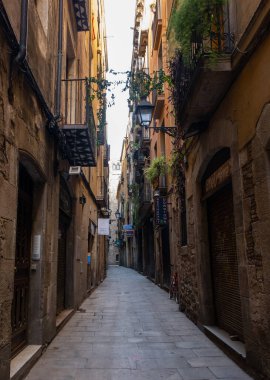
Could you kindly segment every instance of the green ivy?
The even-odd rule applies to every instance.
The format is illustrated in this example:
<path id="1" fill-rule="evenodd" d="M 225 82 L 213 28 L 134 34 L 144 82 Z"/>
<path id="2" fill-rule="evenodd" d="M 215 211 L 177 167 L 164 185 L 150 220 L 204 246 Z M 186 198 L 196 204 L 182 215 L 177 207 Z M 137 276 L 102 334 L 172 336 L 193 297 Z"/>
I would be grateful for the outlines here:
<path id="1" fill-rule="evenodd" d="M 98 119 L 102 119 L 103 111 L 104 107 L 112 107 L 115 103 L 114 89 L 118 86 L 122 86 L 122 91 L 129 91 L 129 96 L 128 103 L 139 101 L 142 97 L 147 97 L 152 91 L 156 90 L 158 94 L 162 94 L 164 89 L 164 83 L 168 83 L 170 86 L 170 76 L 166 75 L 162 69 L 155 72 L 151 75 L 142 70 L 135 72 L 130 71 L 122 72 L 117 72 L 110 69 L 110 73 L 116 76 L 119 75 L 126 75 L 126 80 L 120 80 L 110 81 L 101 77 L 100 75 L 97 77 L 90 77 L 89 79 L 91 91 L 90 101 L 97 99 L 100 103 Z"/>

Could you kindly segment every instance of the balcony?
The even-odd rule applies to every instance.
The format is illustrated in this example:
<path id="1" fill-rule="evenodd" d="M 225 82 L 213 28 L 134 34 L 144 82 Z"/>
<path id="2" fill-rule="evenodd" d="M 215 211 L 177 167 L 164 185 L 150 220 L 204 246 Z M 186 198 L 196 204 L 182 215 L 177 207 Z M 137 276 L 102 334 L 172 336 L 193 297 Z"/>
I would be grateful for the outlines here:
<path id="1" fill-rule="evenodd" d="M 146 128 L 143 128 L 142 134 L 141 143 L 142 148 L 148 148 L 150 145 L 150 129 Z"/>
<path id="2" fill-rule="evenodd" d="M 162 20 L 161 5 L 160 0 L 156 0 L 156 8 L 155 13 L 152 24 L 152 36 L 153 46 L 153 50 L 157 50 L 158 48 L 161 37 L 162 29 Z"/>
<path id="3" fill-rule="evenodd" d="M 96 130 L 91 102 L 90 99 L 90 87 L 87 79 L 69 79 L 62 81 L 62 93 L 65 99 L 64 106 L 63 124 L 61 130 L 64 136 L 64 147 L 67 159 L 72 166 L 92 167 L 96 166 Z"/>
<path id="4" fill-rule="evenodd" d="M 97 145 L 99 146 L 103 146 L 105 143 L 106 138 L 105 137 L 105 130 L 103 129 L 99 129 L 97 132 Z"/>
<path id="5" fill-rule="evenodd" d="M 138 158 L 137 162 L 139 167 L 143 167 L 145 163 L 145 158 L 144 154 L 140 151 L 139 150 Z"/>
<path id="6" fill-rule="evenodd" d="M 144 177 L 144 182 L 142 185 L 140 193 L 140 206 L 141 218 L 143 218 L 145 214 L 151 208 L 152 202 L 152 185 Z"/>
<path id="7" fill-rule="evenodd" d="M 152 92 L 152 103 L 153 103 L 155 107 L 153 113 L 153 119 L 159 119 L 162 113 L 164 106 L 165 98 L 164 93 L 160 94 L 155 88 Z"/>
<path id="8" fill-rule="evenodd" d="M 166 195 L 167 193 L 167 186 L 166 175 L 160 175 L 159 177 L 158 184 L 158 188 L 161 196 L 162 195 Z"/>
<path id="9" fill-rule="evenodd" d="M 89 29 L 89 23 L 88 16 L 89 12 L 88 7 L 88 0 L 73 0 L 73 6 L 76 20 L 77 30 L 78 31 L 88 31 Z"/>
<path id="10" fill-rule="evenodd" d="M 233 74 L 231 62 L 231 56 L 234 46 L 233 39 L 233 35 L 230 30 L 230 19 L 225 15 L 220 23 L 221 17 L 218 18 L 219 24 L 213 25 L 209 35 L 202 39 L 202 37 L 193 33 L 188 62 L 185 61 L 180 53 L 175 56 L 173 74 L 175 86 L 174 105 L 177 112 L 177 117 L 184 130 L 184 136 L 187 137 L 200 133 L 207 127 L 209 118 L 215 111 L 232 83 L 233 78 Z"/>
<path id="11" fill-rule="evenodd" d="M 102 207 L 107 207 L 108 203 L 108 188 L 107 183 L 104 177 L 105 176 L 97 176 L 97 189 L 96 200 L 99 206 Z"/>
<path id="12" fill-rule="evenodd" d="M 106 144 L 104 148 L 104 167 L 108 167 L 108 166 L 110 159 L 110 145 Z"/>

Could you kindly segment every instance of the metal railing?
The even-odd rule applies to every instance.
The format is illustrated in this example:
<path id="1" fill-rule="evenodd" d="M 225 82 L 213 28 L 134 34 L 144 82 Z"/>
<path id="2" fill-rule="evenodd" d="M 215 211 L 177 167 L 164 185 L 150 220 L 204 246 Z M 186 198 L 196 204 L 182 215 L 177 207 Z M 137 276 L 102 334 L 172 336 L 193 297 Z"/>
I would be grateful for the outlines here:
<path id="1" fill-rule="evenodd" d="M 109 160 L 110 162 L 110 145 L 108 144 L 105 145 L 104 154 L 104 166 L 107 167 L 108 165 Z"/>
<path id="2" fill-rule="evenodd" d="M 62 81 L 62 88 L 63 86 L 62 92 L 64 99 L 64 105 L 63 110 L 64 108 L 63 119 L 63 124 L 69 125 L 80 124 L 86 124 L 86 111 L 87 83 L 87 79 L 66 79 Z"/>
<path id="3" fill-rule="evenodd" d="M 142 139 L 145 140 L 150 140 L 150 129 L 148 128 L 143 128 Z"/>
<path id="4" fill-rule="evenodd" d="M 64 125 L 73 125 L 76 129 L 76 126 L 80 126 L 84 125 L 88 126 L 89 135 L 91 144 L 92 151 L 93 151 L 96 158 L 96 144 L 97 136 L 95 123 L 91 100 L 90 97 L 90 84 L 89 79 L 85 78 L 83 79 L 68 79 L 62 80 L 62 92 L 64 100 L 63 101 L 63 111 L 62 120 Z"/>
<path id="5" fill-rule="evenodd" d="M 175 56 L 175 70 L 176 76 L 175 76 L 177 88 L 179 103 L 177 106 L 179 112 L 184 105 L 194 78 L 199 68 L 203 67 L 203 63 L 202 58 L 207 57 L 214 62 L 209 62 L 209 68 L 215 69 L 216 62 L 220 57 L 224 58 L 232 53 L 234 48 L 234 35 L 231 31 L 228 5 L 226 2 L 226 5 L 221 5 L 216 7 L 214 12 L 209 10 L 209 16 L 212 20 L 211 28 L 207 34 L 202 37 L 199 33 L 193 32 L 190 47 L 189 56 L 184 59 L 181 53 Z"/>
<path id="6" fill-rule="evenodd" d="M 150 182 L 145 179 L 144 181 L 143 190 L 143 201 L 146 203 L 148 203 L 152 201 L 152 186 Z"/>
<path id="7" fill-rule="evenodd" d="M 104 176 L 97 176 L 97 193 L 96 198 L 97 200 L 101 200 L 105 201 L 106 204 L 107 202 L 108 188 L 107 183 Z"/>
<path id="8" fill-rule="evenodd" d="M 162 17 L 161 8 L 160 0 L 156 0 L 156 8 L 155 13 L 152 24 L 152 37 L 153 47 L 155 43 L 155 39 L 158 23 L 160 21 L 162 21 Z"/>

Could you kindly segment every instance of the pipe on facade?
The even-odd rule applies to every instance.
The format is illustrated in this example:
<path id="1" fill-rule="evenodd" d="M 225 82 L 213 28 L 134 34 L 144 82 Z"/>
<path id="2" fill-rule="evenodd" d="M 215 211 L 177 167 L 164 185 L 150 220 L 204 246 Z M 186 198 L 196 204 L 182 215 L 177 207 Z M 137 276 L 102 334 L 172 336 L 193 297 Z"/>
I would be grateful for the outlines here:
<path id="1" fill-rule="evenodd" d="M 54 116 L 49 107 L 46 101 L 29 65 L 25 55 L 24 58 L 20 63 L 22 70 L 25 75 L 30 86 L 36 95 L 39 103 L 47 119 L 47 125 L 49 132 L 53 134 L 58 141 L 60 137 L 60 131 L 57 124 L 57 120 Z M 0 0 L 0 26 L 3 30 L 6 37 L 9 45 L 14 56 L 20 52 L 20 44 L 19 44 L 13 29 L 9 21 L 9 19 L 4 6 L 2 0 Z M 23 9 L 29 9 L 27 7 Z M 26 32 L 26 38 L 27 36 L 27 30 Z M 27 4 L 25 2 L 24 6 Z M 19 57 L 20 59 L 21 53 Z M 14 60 L 11 61 L 14 62 Z"/>
<path id="2" fill-rule="evenodd" d="M 63 51 L 62 53 L 63 47 L 63 0 L 59 0 L 59 6 L 58 33 L 58 48 L 57 69 L 56 85 L 55 104 L 55 114 L 54 118 L 56 121 L 60 118 L 61 96 L 61 86 L 62 64 L 62 59 Z"/>
<path id="3" fill-rule="evenodd" d="M 21 11 L 20 32 L 20 39 L 19 50 L 16 57 L 15 58 L 15 62 L 19 64 L 23 63 L 25 59 L 27 50 L 27 45 L 28 25 L 28 0 L 21 0 Z"/>

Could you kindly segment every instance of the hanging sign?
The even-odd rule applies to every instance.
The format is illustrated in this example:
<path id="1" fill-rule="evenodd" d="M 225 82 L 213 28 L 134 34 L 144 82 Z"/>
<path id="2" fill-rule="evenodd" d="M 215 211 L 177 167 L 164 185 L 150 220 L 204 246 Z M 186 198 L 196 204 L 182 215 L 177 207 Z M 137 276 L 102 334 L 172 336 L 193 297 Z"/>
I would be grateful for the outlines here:
<path id="1" fill-rule="evenodd" d="M 123 225 L 123 230 L 126 237 L 133 237 L 134 233 L 134 230 L 133 225 L 129 224 L 125 225 Z"/>
<path id="2" fill-rule="evenodd" d="M 123 229 L 124 231 L 128 231 L 133 230 L 133 225 L 129 224 L 125 224 L 127 225 L 123 225 Z"/>
<path id="3" fill-rule="evenodd" d="M 155 216 L 155 224 L 160 226 L 165 225 L 166 225 L 168 221 L 167 210 L 167 198 L 165 197 L 154 197 Z"/>
<path id="4" fill-rule="evenodd" d="M 98 235 L 102 235 L 109 236 L 110 234 L 109 221 L 111 220 L 108 218 L 99 218 L 98 221 Z"/>

